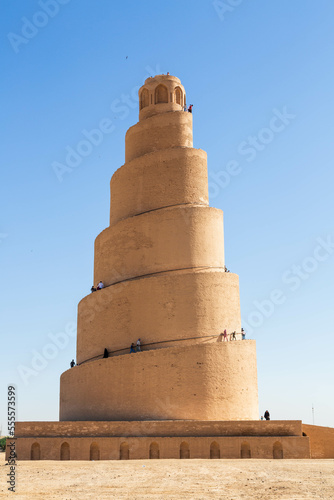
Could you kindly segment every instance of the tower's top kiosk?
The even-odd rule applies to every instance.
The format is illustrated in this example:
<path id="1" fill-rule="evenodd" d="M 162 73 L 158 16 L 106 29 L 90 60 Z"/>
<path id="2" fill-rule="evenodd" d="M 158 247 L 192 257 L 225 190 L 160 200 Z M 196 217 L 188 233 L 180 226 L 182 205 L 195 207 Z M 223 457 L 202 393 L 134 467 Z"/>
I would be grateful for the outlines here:
<path id="1" fill-rule="evenodd" d="M 139 121 L 154 115 L 173 111 L 182 111 L 186 103 L 186 95 L 185 90 L 181 83 L 180 79 L 167 73 L 167 75 L 157 75 L 154 77 L 147 78 L 144 85 L 139 89 Z"/>
<path id="2" fill-rule="evenodd" d="M 144 84 L 139 90 L 139 122 L 127 130 L 125 141 L 125 162 L 127 163 L 142 156 L 159 151 L 166 151 L 172 148 L 193 148 L 192 114 L 184 112 L 186 101 L 185 89 L 178 78 L 168 74 L 166 75 L 159 75 L 146 79 Z"/>

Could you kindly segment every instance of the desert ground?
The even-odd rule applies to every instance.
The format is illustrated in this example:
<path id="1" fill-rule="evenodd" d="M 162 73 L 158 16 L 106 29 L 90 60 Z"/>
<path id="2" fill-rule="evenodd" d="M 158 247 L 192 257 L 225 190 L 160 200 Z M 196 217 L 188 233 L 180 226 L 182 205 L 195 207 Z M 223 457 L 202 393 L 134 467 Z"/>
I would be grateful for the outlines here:
<path id="1" fill-rule="evenodd" d="M 263 500 L 280 499 L 289 500 L 320 499 L 334 499 L 334 460 L 260 460 L 254 459 L 244 460 L 144 460 L 87 462 L 89 461 L 21 461 L 17 467 L 17 485 L 15 494 L 7 491 L 6 476 L 9 467 L 5 464 L 4 453 L 0 454 L 0 498 L 35 499 L 95 499 L 202 499 L 226 499 L 231 500 L 259 499 Z"/>

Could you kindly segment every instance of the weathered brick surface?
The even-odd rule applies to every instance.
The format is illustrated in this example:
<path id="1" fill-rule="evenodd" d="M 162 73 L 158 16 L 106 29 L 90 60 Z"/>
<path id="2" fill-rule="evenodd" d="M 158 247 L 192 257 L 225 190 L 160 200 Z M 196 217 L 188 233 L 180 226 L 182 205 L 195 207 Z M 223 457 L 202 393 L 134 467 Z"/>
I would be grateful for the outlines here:
<path id="1" fill-rule="evenodd" d="M 258 417 L 257 380 L 255 341 L 244 341 L 224 342 L 166 348 L 114 357 L 84 364 L 62 373 L 60 389 L 60 420 L 174 420 L 178 419 L 209 420 L 254 420 Z"/>
<path id="2" fill-rule="evenodd" d="M 302 427 L 303 432 L 308 436 L 310 440 L 310 444 L 311 458 L 327 459 L 334 458 L 334 428 L 303 424 Z"/>
<path id="3" fill-rule="evenodd" d="M 280 445 L 284 458 L 290 459 L 303 458 L 309 458 L 309 438 L 294 436 L 263 436 L 259 437 L 251 436 L 230 436 L 226 437 L 216 436 L 196 436 L 183 435 L 176 437 L 145 436 L 141 437 L 134 437 L 125 435 L 116 437 L 100 437 L 96 436 L 84 437 L 37 437 L 17 438 L 16 447 L 18 460 L 30 460 L 32 447 L 38 445 L 40 451 L 39 460 L 61 460 L 61 447 L 66 442 L 69 446 L 71 460 L 89 460 L 91 446 L 98 447 L 101 460 L 116 460 L 120 459 L 121 444 L 128 446 L 129 452 L 129 459 L 150 459 L 150 445 L 155 442 L 159 448 L 159 458 L 163 459 L 180 458 L 181 443 L 186 443 L 189 447 L 190 458 L 210 458 L 210 448 L 214 442 L 219 447 L 219 458 L 228 458 L 233 459 L 242 458 L 242 449 L 245 445 L 250 451 L 250 458 L 265 458 L 270 459 L 274 458 L 274 446 Z"/>

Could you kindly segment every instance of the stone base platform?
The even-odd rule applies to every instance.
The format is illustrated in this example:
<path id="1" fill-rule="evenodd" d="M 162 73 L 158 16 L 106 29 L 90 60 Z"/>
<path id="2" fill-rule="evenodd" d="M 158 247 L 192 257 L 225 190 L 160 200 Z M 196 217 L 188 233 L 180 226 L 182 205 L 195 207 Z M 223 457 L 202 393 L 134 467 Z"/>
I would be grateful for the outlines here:
<path id="1" fill-rule="evenodd" d="M 310 458 L 310 440 L 302 431 L 302 421 L 215 421 L 169 420 L 167 421 L 107 421 L 17 422 L 15 429 L 15 438 L 7 442 L 7 456 L 9 456 L 9 443 L 15 442 L 15 450 L 18 460 L 106 460 L 159 458 L 164 459 L 195 458 L 207 459 L 212 458 L 234 459 L 239 458 L 282 458 L 293 459 Z"/>

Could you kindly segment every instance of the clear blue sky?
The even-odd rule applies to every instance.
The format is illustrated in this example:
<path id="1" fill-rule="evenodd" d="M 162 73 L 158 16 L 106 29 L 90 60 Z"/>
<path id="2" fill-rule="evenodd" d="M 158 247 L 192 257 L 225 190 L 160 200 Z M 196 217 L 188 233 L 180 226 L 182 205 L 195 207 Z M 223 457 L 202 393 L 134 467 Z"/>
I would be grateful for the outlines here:
<path id="1" fill-rule="evenodd" d="M 70 336 L 67 347 L 49 351 L 51 358 L 23 383 L 17 367 L 32 369 L 33 352 L 40 352 L 51 342 L 49 334 L 63 333 L 70 322 L 76 322 L 77 303 L 88 293 L 92 282 L 94 237 L 109 224 L 109 177 L 124 163 L 124 138 L 126 130 L 138 120 L 136 89 L 147 76 L 168 72 L 181 78 L 189 103 L 194 103 L 194 146 L 207 151 L 210 185 L 210 204 L 225 211 L 226 265 L 240 276 L 242 318 L 249 337 L 257 340 L 260 415 L 268 408 L 274 419 L 299 419 L 312 424 L 312 403 L 315 409 L 315 423 L 334 427 L 333 374 L 333 279 L 334 275 L 333 176 L 333 95 L 334 5 L 332 0 L 293 2 L 289 0 L 244 0 L 232 8 L 202 0 L 158 2 L 63 0 L 42 9 L 43 1 L 3 0 L 0 21 L 2 46 L 1 59 L 2 75 L 1 104 L 2 114 L 0 251 L 2 284 L 1 313 L 1 361 L 0 421 L 6 430 L 6 384 L 12 381 L 18 385 L 19 420 L 58 420 L 59 377 L 75 354 L 75 339 Z M 73 168 L 64 172 L 60 183 L 53 168 L 56 162 L 65 164 L 67 148 L 75 148 L 84 138 L 83 130 L 93 130 L 107 117 L 114 128 Z"/>

